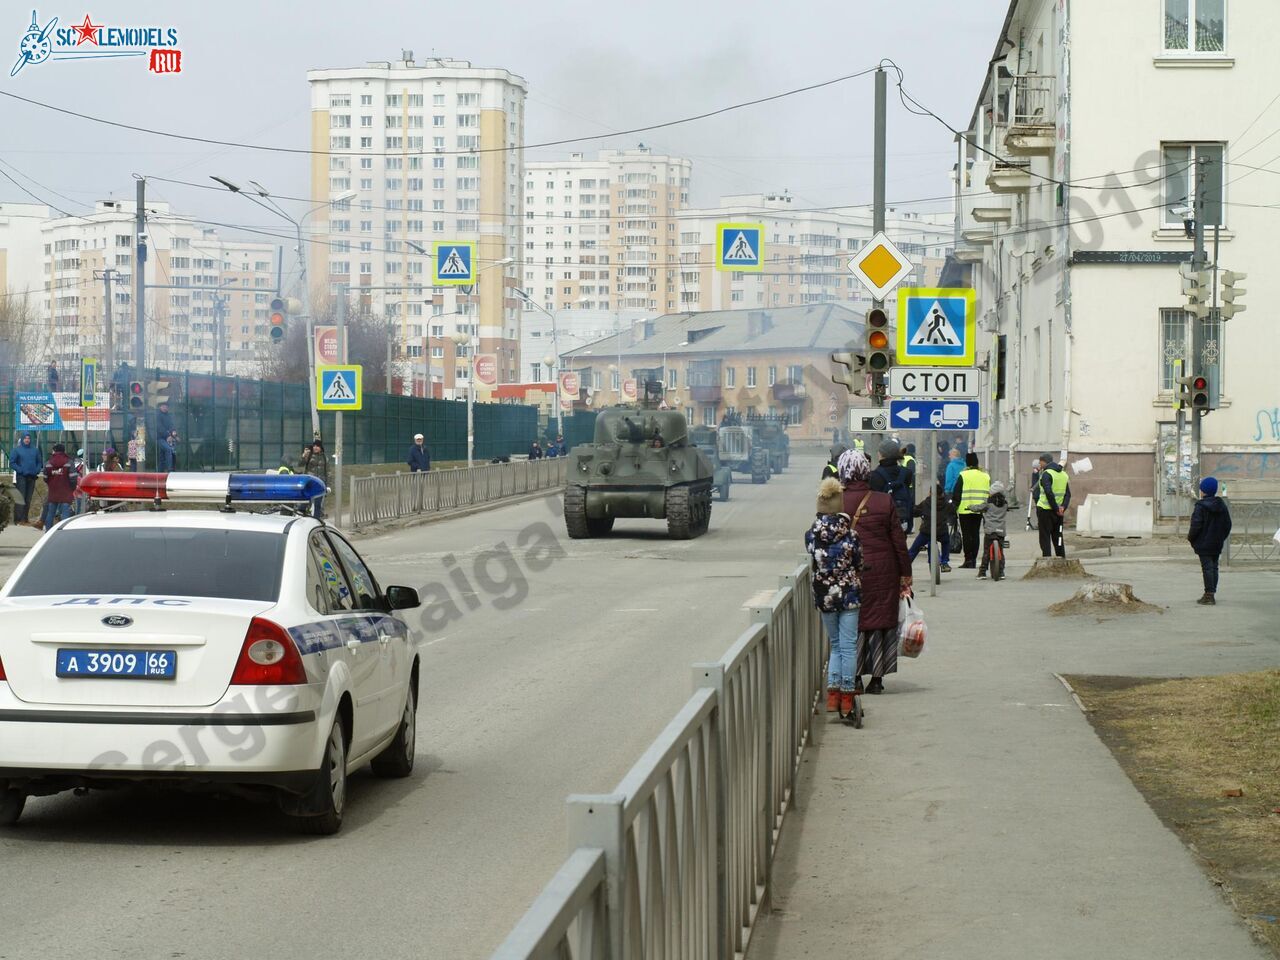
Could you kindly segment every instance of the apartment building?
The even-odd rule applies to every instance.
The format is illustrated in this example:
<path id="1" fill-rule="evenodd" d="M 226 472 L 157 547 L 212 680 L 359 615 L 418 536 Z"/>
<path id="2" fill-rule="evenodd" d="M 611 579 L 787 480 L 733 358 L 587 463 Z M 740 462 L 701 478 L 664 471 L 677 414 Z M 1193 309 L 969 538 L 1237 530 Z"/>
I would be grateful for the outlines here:
<path id="1" fill-rule="evenodd" d="M 276 249 L 272 244 L 223 240 L 215 231 L 173 214 L 165 202 L 148 203 L 147 319 L 147 365 L 209 372 L 217 368 L 247 373 L 265 339 L 268 304 L 276 283 Z M 42 252 L 39 310 L 44 322 L 40 352 L 59 363 L 74 364 L 85 354 L 107 360 L 137 362 L 133 302 L 135 204 L 110 200 L 96 203 L 92 214 L 56 217 L 42 222 L 36 250 Z M 106 270 L 112 271 L 110 285 L 102 279 Z M 220 323 L 223 348 L 218 349 Z"/>
<path id="2" fill-rule="evenodd" d="M 448 337 L 460 325 L 477 328 L 478 352 L 498 357 L 498 382 L 516 381 L 519 370 L 519 301 L 511 294 L 522 249 L 523 202 L 521 161 L 527 81 L 505 69 L 473 67 L 470 61 L 438 58 L 415 62 L 412 51 L 404 51 L 399 61 L 375 61 L 360 67 L 308 70 L 312 118 L 311 197 L 314 205 L 305 224 L 312 238 L 308 273 L 335 294 L 341 288 L 368 288 L 360 307 L 391 319 L 398 352 L 410 366 L 422 363 L 422 351 L 453 355 Z M 477 283 L 472 294 L 459 287 L 432 287 L 431 252 L 436 241 L 476 242 Z M 465 379 L 470 365 L 453 368 Z"/>
<path id="3" fill-rule="evenodd" d="M 530 161 L 525 164 L 522 287 L 548 311 L 603 310 L 644 312 L 651 316 L 678 309 L 677 230 L 676 215 L 688 205 L 692 161 L 658 154 L 642 144 L 633 150 L 601 151 L 594 160 L 577 153 L 563 161 Z"/>
<path id="4" fill-rule="evenodd" d="M 679 298 L 681 310 L 743 309 L 761 307 L 778 308 L 836 301 L 863 311 L 870 308 L 871 297 L 846 267 L 849 259 L 875 234 L 871 207 L 812 209 L 796 203 L 794 196 L 786 193 L 722 197 L 719 207 L 683 210 L 677 214 L 679 237 Z M 919 213 L 908 210 L 890 210 L 886 217 L 886 234 L 917 267 L 902 286 L 935 286 L 954 242 L 954 214 Z M 727 222 L 763 223 L 765 243 L 765 269 L 760 272 L 725 272 L 714 269 L 717 224 Z"/>
<path id="5" fill-rule="evenodd" d="M 42 204 L 0 202 L 0 294 L 17 295 L 27 292 L 34 294 L 43 289 L 43 277 L 41 251 L 41 227 L 50 216 L 49 208 Z"/>
<path id="6" fill-rule="evenodd" d="M 1279 121 L 1271 109 L 1280 69 L 1267 44 L 1280 27 L 1280 6 L 1266 0 L 1153 0 L 1148 4 L 1092 4 L 1013 0 L 997 33 L 992 61 L 972 65 L 979 93 L 957 160 L 958 255 L 973 264 L 984 337 L 1007 336 L 1007 399 L 986 413 L 985 444 L 1000 451 L 998 471 L 1021 486 L 1032 458 L 1046 450 L 1093 469 L 1072 476 L 1076 504 L 1092 491 L 1153 497 L 1158 515 L 1186 514 L 1191 452 L 1185 430 L 1179 446 L 1173 403 L 1177 361 L 1186 361 L 1211 378 L 1221 395 L 1220 407 L 1203 420 L 1202 472 L 1231 483 L 1280 476 L 1280 416 L 1276 416 L 1275 371 L 1280 360 L 1280 340 L 1269 327 L 1272 290 L 1279 283 L 1269 265 L 1277 219 L 1266 143 Z M 1185 309 L 1178 266 L 1192 255 L 1186 220 L 1197 188 L 1205 193 L 1208 252 L 1225 269 L 1248 272 L 1248 311 L 1227 322 L 1203 322 L 1204 353 L 1190 355 L 1193 318 Z"/>

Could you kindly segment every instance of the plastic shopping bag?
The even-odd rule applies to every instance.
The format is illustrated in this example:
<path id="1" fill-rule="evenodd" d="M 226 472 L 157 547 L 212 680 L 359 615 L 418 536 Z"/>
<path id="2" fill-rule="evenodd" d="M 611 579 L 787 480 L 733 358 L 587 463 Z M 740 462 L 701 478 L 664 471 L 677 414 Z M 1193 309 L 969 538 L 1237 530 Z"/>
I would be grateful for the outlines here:
<path id="1" fill-rule="evenodd" d="M 912 596 L 908 595 L 900 600 L 899 627 L 899 639 L 900 651 L 903 656 L 911 658 L 919 657 L 925 648 L 927 633 L 927 626 L 923 612 Z"/>

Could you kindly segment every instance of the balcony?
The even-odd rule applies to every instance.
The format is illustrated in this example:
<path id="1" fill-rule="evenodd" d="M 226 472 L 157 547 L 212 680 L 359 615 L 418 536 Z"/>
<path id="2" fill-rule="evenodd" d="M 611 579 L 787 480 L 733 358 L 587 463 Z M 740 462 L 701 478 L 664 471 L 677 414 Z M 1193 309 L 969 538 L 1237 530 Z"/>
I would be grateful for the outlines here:
<path id="1" fill-rule="evenodd" d="M 803 400 L 807 398 L 807 392 L 803 382 L 779 381 L 772 386 L 771 390 L 773 399 L 779 402 L 794 402 Z"/>
<path id="2" fill-rule="evenodd" d="M 1012 157 L 1051 156 L 1056 148 L 1056 108 L 1055 97 L 1056 85 L 1054 77 L 1037 75 L 1024 75 L 1011 78 L 1013 110 L 1013 116 L 1005 138 L 1006 149 Z"/>
<path id="3" fill-rule="evenodd" d="M 719 404 L 722 400 L 722 388 L 717 385 L 691 385 L 689 388 L 689 395 L 692 402 L 701 403 Z"/>
<path id="4" fill-rule="evenodd" d="M 1029 193 L 1032 183 L 1029 161 L 1003 160 L 993 160 L 986 179 L 986 187 L 996 194 L 1012 194 Z"/>

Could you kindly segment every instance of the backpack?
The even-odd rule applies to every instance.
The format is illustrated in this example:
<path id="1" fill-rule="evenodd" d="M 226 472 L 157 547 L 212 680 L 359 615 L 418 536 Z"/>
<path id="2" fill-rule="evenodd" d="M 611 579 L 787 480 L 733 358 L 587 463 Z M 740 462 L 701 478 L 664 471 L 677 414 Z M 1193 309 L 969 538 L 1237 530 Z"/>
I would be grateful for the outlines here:
<path id="1" fill-rule="evenodd" d="M 885 467 L 881 466 L 872 471 L 885 482 L 886 486 L 885 490 L 892 498 L 898 513 L 899 520 L 904 522 L 912 516 L 914 507 L 912 491 L 907 485 L 904 478 L 905 469 L 899 466 L 894 475 L 890 477 Z"/>

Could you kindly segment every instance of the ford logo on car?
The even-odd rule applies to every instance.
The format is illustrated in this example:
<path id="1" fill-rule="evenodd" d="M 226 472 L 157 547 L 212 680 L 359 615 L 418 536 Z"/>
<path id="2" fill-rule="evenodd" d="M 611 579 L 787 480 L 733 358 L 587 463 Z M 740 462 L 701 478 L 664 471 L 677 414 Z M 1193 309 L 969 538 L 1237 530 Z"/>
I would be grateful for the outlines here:
<path id="1" fill-rule="evenodd" d="M 116 627 L 118 628 L 130 626 L 133 622 L 131 617 L 120 615 L 112 615 L 102 618 L 101 622 L 108 627 Z"/>

